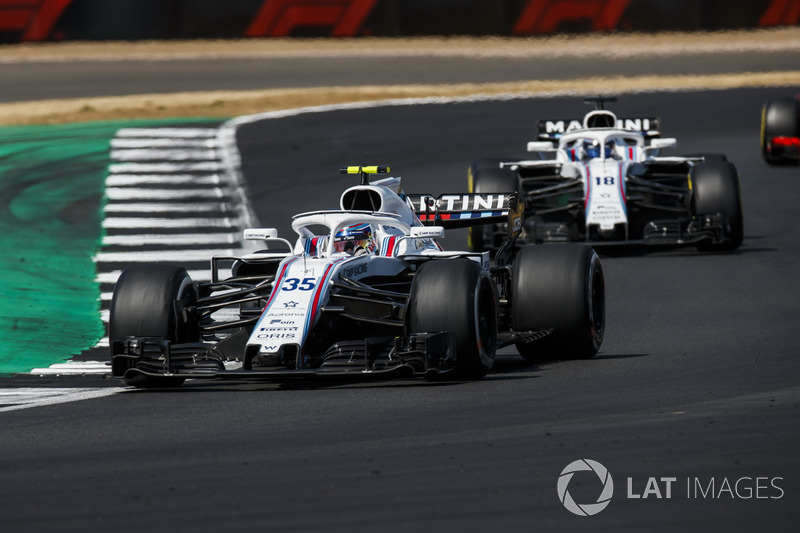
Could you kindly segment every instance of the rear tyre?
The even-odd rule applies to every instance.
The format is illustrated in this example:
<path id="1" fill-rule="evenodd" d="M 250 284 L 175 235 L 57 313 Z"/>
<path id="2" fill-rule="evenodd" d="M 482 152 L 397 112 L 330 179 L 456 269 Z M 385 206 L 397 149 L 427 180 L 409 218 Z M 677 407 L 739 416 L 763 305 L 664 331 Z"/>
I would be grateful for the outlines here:
<path id="1" fill-rule="evenodd" d="M 598 255 L 590 246 L 582 244 L 554 244 L 523 247 L 514 260 L 512 267 L 512 327 L 517 332 L 537 332 L 552 329 L 552 333 L 543 339 L 528 343 L 518 343 L 517 348 L 521 356 L 528 360 L 565 359 L 582 359 L 594 356 L 602 344 L 605 327 L 605 298 L 604 275 Z"/>
<path id="2" fill-rule="evenodd" d="M 693 216 L 716 214 L 722 215 L 725 222 L 725 232 L 726 242 L 710 245 L 701 245 L 700 248 L 705 250 L 726 251 L 734 250 L 740 246 L 743 240 L 743 219 L 739 178 L 738 173 L 735 166 L 729 162 L 708 162 L 692 166 L 690 173 L 692 192 L 691 208 Z"/>
<path id="3" fill-rule="evenodd" d="M 516 177 L 515 173 L 509 169 L 499 167 L 500 159 L 485 159 L 474 162 L 468 169 L 468 191 L 472 193 L 510 193 L 515 191 Z M 501 230 L 496 223 L 470 227 L 468 237 L 468 245 L 472 251 L 481 252 L 493 249 L 493 234 Z"/>
<path id="4" fill-rule="evenodd" d="M 109 339 L 113 340 L 128 336 L 157 337 L 177 343 L 199 341 L 200 336 L 198 324 L 194 321 L 184 319 L 180 310 L 185 307 L 195 305 L 197 300 L 197 291 L 188 274 L 182 267 L 159 264 L 145 264 L 130 267 L 124 270 L 116 283 L 111 301 L 109 321 Z M 146 388 L 178 387 L 186 378 L 139 376 L 121 380 L 127 385 Z"/>
<path id="5" fill-rule="evenodd" d="M 456 367 L 453 374 L 457 379 L 474 380 L 482 378 L 493 365 L 497 340 L 497 299 L 493 283 L 487 272 L 477 262 L 462 258 L 435 260 L 422 264 L 416 272 L 410 293 L 408 309 L 409 319 L 408 326 L 411 333 L 440 332 L 451 332 L 456 337 Z"/>
<path id="6" fill-rule="evenodd" d="M 766 101 L 762 108 L 761 127 L 761 149 L 763 157 L 768 164 L 775 165 L 798 164 L 798 160 L 785 156 L 782 149 L 771 147 L 772 139 L 776 137 L 800 137 L 800 100 L 793 98 L 774 98 Z"/>

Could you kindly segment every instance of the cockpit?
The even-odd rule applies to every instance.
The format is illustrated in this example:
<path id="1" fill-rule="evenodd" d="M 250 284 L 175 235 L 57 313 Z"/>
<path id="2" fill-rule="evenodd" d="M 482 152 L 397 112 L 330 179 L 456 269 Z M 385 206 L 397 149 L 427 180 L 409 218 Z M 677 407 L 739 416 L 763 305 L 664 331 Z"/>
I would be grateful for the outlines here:
<path id="1" fill-rule="evenodd" d="M 563 140 L 563 147 L 569 160 L 587 162 L 594 159 L 610 160 L 636 160 L 641 150 L 641 141 L 638 137 L 631 135 L 630 137 L 617 133 L 613 134 L 594 132 L 590 135 L 584 135 Z"/>

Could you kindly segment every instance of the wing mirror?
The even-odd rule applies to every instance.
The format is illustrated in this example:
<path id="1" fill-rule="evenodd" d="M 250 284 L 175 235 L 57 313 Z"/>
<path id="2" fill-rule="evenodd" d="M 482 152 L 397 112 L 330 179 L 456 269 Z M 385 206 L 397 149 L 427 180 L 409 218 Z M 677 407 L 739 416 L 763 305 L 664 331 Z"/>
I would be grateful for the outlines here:
<path id="1" fill-rule="evenodd" d="M 527 152 L 541 152 L 550 151 L 554 150 L 554 144 L 550 141 L 531 141 L 527 143 Z"/>

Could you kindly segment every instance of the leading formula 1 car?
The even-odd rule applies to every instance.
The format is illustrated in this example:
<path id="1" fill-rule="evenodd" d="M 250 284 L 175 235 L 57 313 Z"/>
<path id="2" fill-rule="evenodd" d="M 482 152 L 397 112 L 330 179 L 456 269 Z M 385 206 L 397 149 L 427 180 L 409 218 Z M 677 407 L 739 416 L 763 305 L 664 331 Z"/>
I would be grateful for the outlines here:
<path id="1" fill-rule="evenodd" d="M 430 378 L 479 379 L 491 368 L 497 348 L 514 344 L 525 359 L 593 357 L 604 339 L 605 295 L 603 271 L 597 255 L 587 244 L 520 248 L 510 244 L 491 266 L 488 253 L 444 251 L 438 242 L 446 228 L 503 220 L 518 233 L 521 226 L 513 195 L 403 195 L 399 178 L 383 178 L 370 184 L 369 175 L 388 172 L 387 167 L 344 167 L 343 173 L 361 173 L 361 184 L 347 189 L 340 198 L 340 209 L 296 214 L 291 225 L 299 237 L 294 244 L 278 237 L 275 229 L 246 229 L 245 238 L 263 241 L 263 250 L 238 257 L 214 257 L 211 261 L 211 282 L 193 282 L 183 267 L 160 264 L 133 265 L 123 271 L 114 289 L 110 309 L 109 333 L 113 376 L 136 387 L 174 387 L 188 378 L 284 379 L 333 377 L 360 378 L 421 375 Z M 509 244 L 518 235 L 510 231 Z"/>
<path id="2" fill-rule="evenodd" d="M 657 117 L 620 119 L 603 105 L 616 99 L 593 98 L 586 101 L 597 105 L 581 120 L 543 120 L 538 122 L 538 141 L 528 143 L 528 151 L 535 153 L 532 158 L 518 161 L 484 160 L 472 164 L 468 176 L 469 191 L 484 193 L 516 189 L 525 205 L 525 225 L 523 239 L 531 243 L 582 241 L 594 246 L 640 244 L 655 245 L 694 245 L 702 249 L 733 250 L 741 244 L 743 237 L 743 221 L 738 171 L 722 154 L 712 154 L 664 157 L 659 154 L 662 149 L 676 146 L 676 139 L 660 138 Z M 496 250 L 504 231 L 501 225 L 472 229 L 470 237 L 472 250 Z"/>
<path id="3" fill-rule="evenodd" d="M 793 98 L 781 97 L 768 99 L 762 106 L 761 125 L 761 146 L 762 154 L 766 162 L 771 165 L 795 165 L 800 164 L 800 94 Z"/>

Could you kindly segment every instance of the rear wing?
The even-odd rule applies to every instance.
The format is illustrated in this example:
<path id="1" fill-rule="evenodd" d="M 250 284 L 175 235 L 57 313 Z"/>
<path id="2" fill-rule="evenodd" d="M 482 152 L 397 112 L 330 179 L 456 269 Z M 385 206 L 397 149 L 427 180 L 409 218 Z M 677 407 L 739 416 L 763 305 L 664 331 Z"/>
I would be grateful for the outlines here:
<path id="1" fill-rule="evenodd" d="M 579 119 L 548 119 L 537 121 L 537 134 L 538 140 L 547 141 L 551 141 L 558 140 L 562 134 L 584 129 L 583 120 Z M 660 119 L 657 117 L 632 117 L 628 118 L 617 118 L 615 126 L 607 126 L 641 133 L 648 139 L 654 138 L 660 136 Z"/>
<path id="2" fill-rule="evenodd" d="M 518 200 L 516 193 L 469 193 L 467 194 L 443 194 L 437 197 L 423 194 L 407 194 L 406 198 L 413 208 L 420 221 L 425 225 L 449 228 L 461 228 L 478 225 L 497 223 L 508 223 L 510 235 L 518 233 L 522 227 L 522 221 L 523 205 Z"/>

